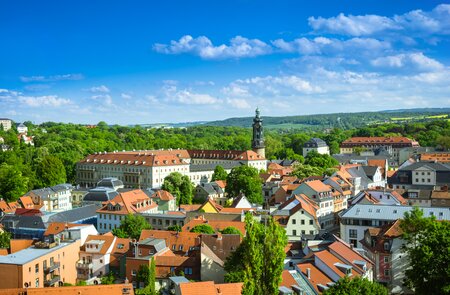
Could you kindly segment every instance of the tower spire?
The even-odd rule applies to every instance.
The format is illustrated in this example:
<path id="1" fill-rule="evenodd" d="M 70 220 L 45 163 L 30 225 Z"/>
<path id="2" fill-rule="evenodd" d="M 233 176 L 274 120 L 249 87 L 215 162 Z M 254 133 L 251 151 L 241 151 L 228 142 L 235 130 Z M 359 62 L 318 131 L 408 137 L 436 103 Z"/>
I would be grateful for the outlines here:
<path id="1" fill-rule="evenodd" d="M 254 151 L 260 155 L 261 157 L 265 158 L 265 147 L 263 130 L 262 119 L 260 116 L 260 111 L 258 107 L 257 107 L 255 111 L 255 117 L 254 117 L 252 126 L 253 128 L 252 149 Z"/>

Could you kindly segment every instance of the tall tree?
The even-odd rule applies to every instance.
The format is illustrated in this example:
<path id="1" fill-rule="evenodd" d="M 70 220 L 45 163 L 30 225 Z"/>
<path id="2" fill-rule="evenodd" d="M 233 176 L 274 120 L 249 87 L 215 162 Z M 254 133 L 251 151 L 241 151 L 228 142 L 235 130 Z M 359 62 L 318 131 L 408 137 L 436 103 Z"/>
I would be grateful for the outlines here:
<path id="1" fill-rule="evenodd" d="M 268 217 L 267 226 L 264 225 L 255 220 L 250 214 L 247 214 L 245 219 L 246 225 L 246 235 L 237 250 L 230 255 L 225 264 L 225 270 L 228 272 L 225 277 L 227 282 L 244 282 L 243 294 L 260 295 L 278 294 L 278 288 L 281 281 L 281 276 L 283 269 L 283 262 L 285 258 L 285 253 L 284 248 L 287 243 L 287 237 L 284 229 L 280 226 L 270 217 Z"/>
<path id="2" fill-rule="evenodd" d="M 188 176 L 182 174 L 178 172 L 173 172 L 166 177 L 162 186 L 162 189 L 167 191 L 171 193 L 172 195 L 176 196 L 178 205 L 183 204 L 191 204 L 192 200 L 194 187 Z"/>
<path id="3" fill-rule="evenodd" d="M 116 236 L 122 238 L 126 238 L 139 239 L 142 230 L 151 229 L 151 225 L 148 223 L 144 217 L 138 214 L 128 214 L 121 222 L 120 227 L 111 231 Z"/>
<path id="4" fill-rule="evenodd" d="M 434 216 L 428 217 L 424 217 L 422 210 L 416 207 L 411 211 L 405 213 L 405 216 L 400 225 L 403 232 L 403 238 L 405 241 L 404 248 L 408 255 L 410 267 L 405 270 L 406 280 L 406 285 L 418 294 L 450 294 L 450 222 L 446 221 L 436 221 Z"/>
<path id="5" fill-rule="evenodd" d="M 214 172 L 212 176 L 212 181 L 221 180 L 226 180 L 228 175 L 224 168 L 222 166 L 218 165 L 217 165 L 214 170 Z"/>
<path id="6" fill-rule="evenodd" d="M 18 167 L 10 165 L 4 163 L 0 165 L 0 196 L 4 198 L 5 200 L 9 202 L 17 200 L 20 197 L 27 192 L 29 179 L 26 177 L 24 177 Z"/>
<path id="7" fill-rule="evenodd" d="M 233 168 L 230 173 L 227 177 L 227 181 L 226 192 L 229 196 L 236 197 L 241 193 L 245 193 L 244 194 L 250 202 L 254 203 L 263 204 L 262 189 L 262 183 L 257 169 L 255 168 L 243 165 Z"/>
<path id="8" fill-rule="evenodd" d="M 338 281 L 335 285 L 330 286 L 327 290 L 323 292 L 323 295 L 358 295 L 362 294 L 369 295 L 388 295 L 388 290 L 384 286 L 375 282 L 372 282 L 365 278 L 356 277 L 351 279 L 346 276 Z"/>
<path id="9" fill-rule="evenodd" d="M 223 234 L 238 234 L 242 236 L 243 234 L 240 230 L 233 226 L 229 226 L 225 228 L 220 232 Z"/>
<path id="10" fill-rule="evenodd" d="M 149 278 L 148 282 L 149 290 L 151 295 L 156 295 L 156 285 L 155 287 L 156 281 L 156 265 L 154 257 L 152 257 L 151 260 L 150 265 Z"/>
<path id="11" fill-rule="evenodd" d="M 60 159 L 54 156 L 46 156 L 38 163 L 36 171 L 41 186 L 46 187 L 52 186 L 66 182 L 66 173 L 65 168 L 63 164 Z"/>

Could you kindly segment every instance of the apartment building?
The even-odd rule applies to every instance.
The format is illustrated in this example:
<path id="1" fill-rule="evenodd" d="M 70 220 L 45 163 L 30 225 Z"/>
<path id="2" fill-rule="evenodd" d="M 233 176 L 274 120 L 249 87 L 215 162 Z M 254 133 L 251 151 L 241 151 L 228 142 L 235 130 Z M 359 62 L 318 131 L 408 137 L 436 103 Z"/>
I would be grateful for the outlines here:
<path id="1" fill-rule="evenodd" d="M 76 240 L 69 242 L 54 243 L 40 242 L 36 242 L 35 245 L 15 253 L 4 256 L 0 256 L 0 288 L 36 288 L 61 286 L 65 283 L 75 284 L 77 276 L 75 266 L 78 259 L 78 253 L 80 245 L 80 240 Z"/>

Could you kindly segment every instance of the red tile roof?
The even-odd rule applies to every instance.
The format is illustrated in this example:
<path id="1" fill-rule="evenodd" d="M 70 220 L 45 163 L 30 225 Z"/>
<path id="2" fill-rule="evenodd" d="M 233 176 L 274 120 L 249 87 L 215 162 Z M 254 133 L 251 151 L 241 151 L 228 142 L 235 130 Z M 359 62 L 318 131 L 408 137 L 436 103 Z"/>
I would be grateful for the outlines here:
<path id="1" fill-rule="evenodd" d="M 205 282 L 196 282 L 182 283 L 178 286 L 180 286 L 181 295 L 196 295 L 200 294 L 205 295 L 240 295 L 242 291 L 243 283 L 234 283 L 220 284 L 216 284 L 212 281 L 207 281 Z"/>
<path id="2" fill-rule="evenodd" d="M 138 189 L 130 191 L 123 192 L 119 194 L 111 200 L 104 203 L 103 207 L 96 212 L 101 213 L 106 213 L 122 215 L 132 214 L 145 211 L 150 210 L 157 207 L 157 204 L 150 199 L 142 190 Z M 113 210 L 109 210 L 109 205 L 113 206 Z"/>
<path id="3" fill-rule="evenodd" d="M 164 239 L 166 242 L 166 246 L 170 249 L 174 251 L 180 251 L 180 246 L 182 246 L 182 251 L 186 252 L 193 247 L 200 247 L 201 245 L 200 234 L 196 233 L 186 232 L 178 232 L 154 230 L 143 230 L 139 239 L 140 241 L 151 237 L 153 238 Z"/>
<path id="4" fill-rule="evenodd" d="M 175 198 L 170 192 L 163 190 L 158 190 L 160 191 L 156 191 L 153 195 L 152 193 L 151 198 L 163 200 L 161 201 L 167 201 L 174 200 Z"/>
<path id="5" fill-rule="evenodd" d="M 190 157 L 194 159 L 218 159 L 223 160 L 246 161 L 263 160 L 265 159 L 255 152 L 251 150 L 244 151 L 230 150 L 188 150 Z"/>
<path id="6" fill-rule="evenodd" d="M 84 226 L 91 226 L 88 224 L 79 224 L 60 222 L 53 222 L 49 224 L 45 232 L 44 231 L 44 236 L 53 235 L 54 235 L 58 234 L 62 232 L 67 228 L 77 227 Z"/>
<path id="7" fill-rule="evenodd" d="M 304 262 L 306 263 L 301 263 L 297 265 L 304 276 L 307 278 L 307 271 L 309 268 L 310 274 L 310 278 L 308 279 L 311 284 L 312 284 L 314 288 L 319 294 L 323 292 L 318 288 L 318 284 L 322 285 L 327 286 L 327 283 L 332 282 L 333 282 L 331 278 L 330 278 L 313 264 L 308 262 Z"/>
<path id="8" fill-rule="evenodd" d="M 412 146 L 414 146 L 418 144 L 414 141 L 408 138 L 399 136 L 394 136 L 396 137 L 353 137 L 342 142 L 341 146 L 345 146 L 349 144 L 401 144 L 399 143 L 405 144 L 409 144 Z"/>

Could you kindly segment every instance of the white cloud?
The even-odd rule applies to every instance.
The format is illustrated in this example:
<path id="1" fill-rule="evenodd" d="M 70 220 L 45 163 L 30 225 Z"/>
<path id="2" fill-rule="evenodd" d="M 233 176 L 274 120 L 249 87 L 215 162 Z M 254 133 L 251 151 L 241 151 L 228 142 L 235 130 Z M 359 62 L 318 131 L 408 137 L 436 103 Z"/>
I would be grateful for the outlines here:
<path id="1" fill-rule="evenodd" d="M 132 95 L 125 93 L 121 93 L 121 98 L 124 99 L 128 100 L 132 99 Z"/>
<path id="2" fill-rule="evenodd" d="M 364 15 L 354 16 L 352 15 L 346 16 L 342 13 L 335 17 L 327 18 L 317 17 L 319 18 L 312 17 L 308 18 L 309 25 L 316 31 L 324 31 L 328 33 L 339 34 L 343 34 L 353 36 L 365 36 L 384 31 L 384 30 L 391 29 L 397 30 L 399 27 L 393 20 L 387 17 L 375 15 Z"/>
<path id="3" fill-rule="evenodd" d="M 95 95 L 91 96 L 91 100 L 92 99 L 97 102 L 98 102 L 99 105 L 109 106 L 113 106 L 113 101 L 111 96 L 107 94 L 103 94 L 101 95 Z"/>
<path id="4" fill-rule="evenodd" d="M 424 54 L 420 52 L 418 53 L 410 53 L 402 54 L 380 57 L 372 61 L 371 64 L 377 67 L 396 68 L 404 68 L 413 69 L 421 71 L 435 71 L 443 69 L 444 67 L 441 63 L 435 60 L 424 55 Z"/>
<path id="5" fill-rule="evenodd" d="M 56 95 L 48 95 L 44 96 L 19 96 L 18 99 L 19 102 L 25 104 L 26 106 L 33 107 L 40 107 L 44 106 L 49 107 L 59 107 L 72 104 L 71 100 L 69 99 L 61 98 Z"/>
<path id="6" fill-rule="evenodd" d="M 67 80 L 81 80 L 85 77 L 81 74 L 62 74 L 64 75 L 60 75 L 42 76 L 43 75 L 35 76 L 21 76 L 20 79 L 21 81 L 26 83 L 31 82 L 51 82 Z"/>
<path id="7" fill-rule="evenodd" d="M 439 35 L 446 35 L 450 34 L 450 4 L 442 4 L 437 6 L 431 11 L 414 10 L 401 15 L 396 15 L 392 17 L 388 17 L 376 15 L 349 15 L 347 16 L 342 13 L 335 17 L 326 18 L 320 17 L 311 17 L 307 20 L 315 32 L 319 32 L 352 36 L 360 36 L 385 35 L 390 33 L 395 34 L 401 33 L 406 36 L 428 37 L 432 34 Z"/>
<path id="8" fill-rule="evenodd" d="M 318 37 L 312 39 L 308 39 L 303 37 L 292 41 L 286 41 L 282 39 L 277 39 L 271 43 L 282 52 L 292 53 L 296 52 L 303 55 L 346 55 L 351 56 L 374 55 L 390 49 L 391 47 L 390 43 L 386 41 L 382 41 L 371 38 L 353 38 L 346 40 L 341 40 L 332 38 Z"/>
<path id="9" fill-rule="evenodd" d="M 183 104 L 196 105 L 215 104 L 219 102 L 220 101 L 216 98 L 208 94 L 205 94 L 195 93 L 189 90 L 186 89 L 175 92 L 170 99 Z"/>
<path id="10" fill-rule="evenodd" d="M 222 44 L 217 46 L 214 45 L 211 40 L 205 36 L 201 36 L 194 38 L 189 35 L 185 35 L 177 41 L 173 40 L 168 44 L 156 44 L 152 47 L 156 52 L 167 54 L 175 54 L 188 53 L 197 55 L 204 59 L 218 59 L 235 58 L 252 57 L 269 54 L 272 50 L 271 46 L 257 39 L 249 39 L 241 36 L 237 36 L 231 39 L 229 45 Z"/>
<path id="11" fill-rule="evenodd" d="M 233 107 L 239 109 L 250 109 L 251 107 L 247 100 L 243 99 L 235 98 L 227 98 L 226 100 L 227 104 L 228 104 Z"/>
<path id="12" fill-rule="evenodd" d="M 109 93 L 110 91 L 110 90 L 107 86 L 103 85 L 99 85 L 101 86 L 95 86 L 88 89 L 88 91 L 92 92 L 93 93 Z"/>

